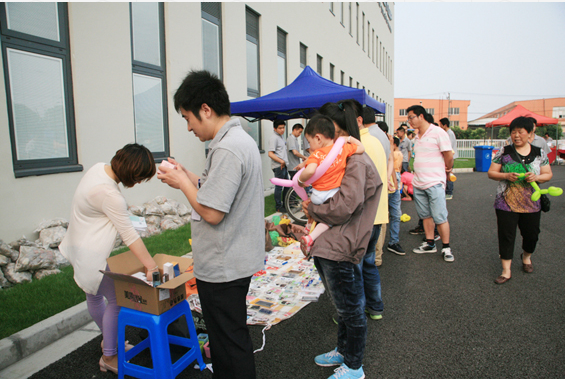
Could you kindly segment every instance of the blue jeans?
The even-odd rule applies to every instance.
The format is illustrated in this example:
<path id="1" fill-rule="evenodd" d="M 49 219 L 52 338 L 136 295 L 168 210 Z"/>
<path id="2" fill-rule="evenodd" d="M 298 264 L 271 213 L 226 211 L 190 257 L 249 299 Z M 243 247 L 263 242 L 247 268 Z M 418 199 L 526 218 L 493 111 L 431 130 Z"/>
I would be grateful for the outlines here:
<path id="1" fill-rule="evenodd" d="M 344 356 L 344 363 L 350 368 L 355 370 L 361 367 L 365 349 L 367 329 L 367 321 L 364 312 L 364 295 L 361 265 L 343 261 L 334 261 L 314 256 L 314 262 L 322 281 L 336 308 L 338 316 L 338 334 L 337 351 Z"/>
<path id="2" fill-rule="evenodd" d="M 284 197 L 288 191 L 288 187 L 275 186 L 274 196 L 276 205 L 276 211 L 284 210 Z M 276 178 L 283 179 L 288 179 L 288 173 L 286 165 L 283 169 L 279 167 L 272 169 Z"/>
<path id="3" fill-rule="evenodd" d="M 382 312 L 384 308 L 381 295 L 381 286 L 379 270 L 375 264 L 376 245 L 380 235 L 381 225 L 374 225 L 367 251 L 362 261 L 359 266 L 362 271 L 362 278 L 365 296 L 365 307 L 378 312 Z"/>
<path id="4" fill-rule="evenodd" d="M 446 194 L 451 195 L 453 194 L 454 183 L 451 181 L 447 181 L 446 184 Z"/>
<path id="5" fill-rule="evenodd" d="M 388 228 L 390 232 L 389 245 L 391 245 L 399 242 L 400 218 L 402 213 L 401 208 L 401 195 L 399 190 L 397 190 L 393 193 L 389 193 L 388 196 L 389 218 L 389 228 Z"/>

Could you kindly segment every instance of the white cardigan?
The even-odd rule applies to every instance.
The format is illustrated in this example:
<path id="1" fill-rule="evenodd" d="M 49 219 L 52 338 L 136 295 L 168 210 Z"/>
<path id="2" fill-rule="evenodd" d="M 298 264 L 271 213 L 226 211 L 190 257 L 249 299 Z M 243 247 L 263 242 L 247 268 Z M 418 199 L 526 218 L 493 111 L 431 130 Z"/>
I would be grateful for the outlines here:
<path id="1" fill-rule="evenodd" d="M 62 254 L 71 264 L 74 270 L 74 278 L 77 285 L 87 293 L 95 295 L 103 278 L 103 274 L 98 270 L 105 270 L 107 265 L 106 260 L 109 256 L 113 248 L 118 231 L 124 243 L 129 246 L 139 238 L 137 231 L 133 228 L 128 212 L 128 206 L 116 182 L 104 171 L 105 163 L 96 163 L 85 175 L 80 182 L 73 199 L 68 230 L 59 247 Z"/>

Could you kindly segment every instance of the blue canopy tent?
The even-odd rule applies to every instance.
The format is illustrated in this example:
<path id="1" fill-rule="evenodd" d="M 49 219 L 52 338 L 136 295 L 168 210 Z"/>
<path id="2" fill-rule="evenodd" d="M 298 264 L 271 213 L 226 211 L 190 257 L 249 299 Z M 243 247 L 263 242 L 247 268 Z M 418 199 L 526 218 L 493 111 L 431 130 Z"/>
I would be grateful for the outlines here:
<path id="1" fill-rule="evenodd" d="M 254 99 L 230 103 L 232 116 L 240 116 L 251 122 L 262 119 L 273 120 L 278 119 L 285 120 L 297 118 L 310 118 L 314 112 L 327 102 L 335 102 L 347 99 L 355 99 L 363 105 L 373 108 L 377 114 L 385 114 L 386 106 L 369 96 L 365 90 L 343 86 L 322 77 L 313 70 L 308 65 L 297 78 L 289 85 L 273 93 Z"/>

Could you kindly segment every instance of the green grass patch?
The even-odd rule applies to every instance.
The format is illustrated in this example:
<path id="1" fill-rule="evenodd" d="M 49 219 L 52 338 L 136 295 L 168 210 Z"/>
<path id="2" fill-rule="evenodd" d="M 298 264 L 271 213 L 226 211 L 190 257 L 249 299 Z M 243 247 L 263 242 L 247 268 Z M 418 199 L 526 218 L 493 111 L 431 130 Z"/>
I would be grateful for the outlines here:
<path id="1" fill-rule="evenodd" d="M 475 158 L 459 158 L 455 159 L 453 168 L 474 168 L 475 166 Z M 413 163 L 414 159 L 412 158 L 411 157 L 410 163 L 410 167 L 413 172 Z"/>
<path id="2" fill-rule="evenodd" d="M 73 267 L 64 267 L 59 274 L 46 277 L 40 280 L 34 280 L 30 283 L 25 283 L 9 288 L 0 290 L 0 340 L 33 325 L 86 300 L 85 293 L 77 286 L 73 278 Z M 156 236 L 145 238 L 144 242 L 151 255 L 160 254 L 165 254 L 177 256 L 182 256 L 192 251 L 189 242 L 191 235 L 190 223 L 175 230 L 166 231 Z M 265 216 L 275 213 L 275 206 L 274 195 L 265 197 Z M 127 246 L 113 252 L 111 256 L 127 251 Z"/>

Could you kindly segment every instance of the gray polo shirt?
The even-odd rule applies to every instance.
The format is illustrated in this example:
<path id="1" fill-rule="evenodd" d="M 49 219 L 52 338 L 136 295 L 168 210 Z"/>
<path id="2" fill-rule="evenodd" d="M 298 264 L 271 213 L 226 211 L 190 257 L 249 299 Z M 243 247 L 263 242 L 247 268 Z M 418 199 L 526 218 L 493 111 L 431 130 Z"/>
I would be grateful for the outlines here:
<path id="1" fill-rule="evenodd" d="M 250 276 L 264 268 L 264 237 L 264 202 L 261 158 L 256 144 L 252 137 L 242 129 L 239 119 L 232 119 L 221 128 L 209 145 L 209 152 L 200 181 L 200 188 L 197 195 L 198 203 L 225 213 L 223 220 L 217 225 L 208 224 L 204 219 L 196 220 L 192 218 L 191 225 L 193 243 L 194 275 L 199 280 L 216 283 L 227 282 Z"/>
<path id="2" fill-rule="evenodd" d="M 387 161 L 388 163 L 389 156 L 391 152 L 391 149 L 390 142 L 387 135 L 377 124 L 374 124 L 368 128 L 370 134 L 378 139 L 381 143 L 384 149 Z"/>
<path id="3" fill-rule="evenodd" d="M 457 144 L 457 140 L 455 134 L 452 130 L 453 129 L 448 128 L 447 131 L 448 136 L 449 136 L 453 151 L 454 152 L 453 159 L 457 159 L 458 157 Z"/>
<path id="4" fill-rule="evenodd" d="M 298 138 L 296 137 L 292 134 L 290 134 L 287 139 L 288 161 L 288 170 L 293 171 L 295 167 L 301 163 L 301 159 L 293 154 L 291 150 L 297 150 L 295 151 L 300 152 L 300 148 Z"/>
<path id="5" fill-rule="evenodd" d="M 269 144 L 269 151 L 273 151 L 277 157 L 285 161 L 286 166 L 289 166 L 288 156 L 287 154 L 286 143 L 282 136 L 277 133 L 273 129 L 273 133 L 271 136 Z M 280 163 L 277 162 L 271 159 L 271 169 L 280 168 Z"/>
<path id="6" fill-rule="evenodd" d="M 403 162 L 409 162 L 411 157 L 412 145 L 411 141 L 410 141 L 405 135 L 404 140 L 400 141 L 399 148 L 403 155 Z"/>

